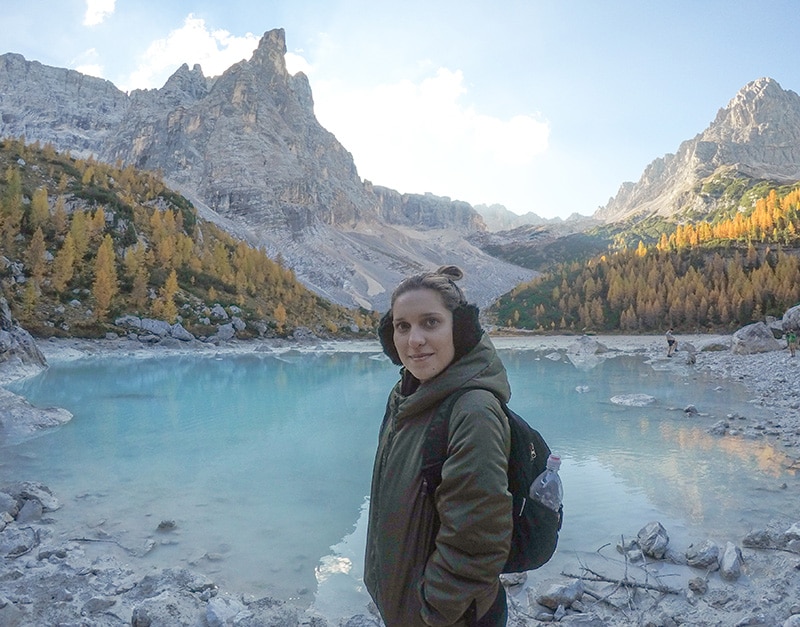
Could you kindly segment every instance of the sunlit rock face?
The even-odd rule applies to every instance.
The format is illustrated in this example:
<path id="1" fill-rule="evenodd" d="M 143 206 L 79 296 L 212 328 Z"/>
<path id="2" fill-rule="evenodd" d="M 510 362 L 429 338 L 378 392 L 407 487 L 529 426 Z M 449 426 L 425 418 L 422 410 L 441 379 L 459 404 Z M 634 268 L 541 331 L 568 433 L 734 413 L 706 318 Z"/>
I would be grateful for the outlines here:
<path id="1" fill-rule="evenodd" d="M 609 202 L 593 216 L 606 222 L 615 222 L 636 215 L 658 215 L 669 216 L 685 210 L 710 211 L 715 207 L 716 198 L 698 195 L 697 191 L 706 177 L 728 173 L 740 173 L 749 177 L 788 182 L 800 180 L 800 96 L 793 91 L 785 90 L 772 78 L 760 78 L 743 87 L 707 128 L 694 138 L 681 143 L 676 153 L 656 159 L 648 165 L 637 183 L 626 182 Z"/>

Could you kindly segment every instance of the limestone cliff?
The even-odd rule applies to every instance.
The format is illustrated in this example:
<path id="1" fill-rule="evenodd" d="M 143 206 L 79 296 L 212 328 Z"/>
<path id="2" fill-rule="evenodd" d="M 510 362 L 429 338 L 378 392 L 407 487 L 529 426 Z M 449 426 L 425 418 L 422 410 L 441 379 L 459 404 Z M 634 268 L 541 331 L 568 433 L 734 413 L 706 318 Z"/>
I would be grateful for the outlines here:
<path id="1" fill-rule="evenodd" d="M 402 194 L 386 187 L 374 186 L 373 190 L 378 200 L 379 214 L 383 221 L 394 224 L 423 228 L 452 228 L 466 232 L 487 229 L 484 221 L 471 205 L 462 201 L 452 201 L 446 197 L 439 197 L 429 193 L 423 194 Z"/>
<path id="2" fill-rule="evenodd" d="M 107 140 L 117 131 L 129 106 L 128 96 L 108 81 L 84 75 L 76 71 L 46 66 L 36 61 L 27 61 L 21 55 L 11 53 L 0 56 L 0 134 L 5 137 L 24 137 L 29 141 L 49 142 L 59 149 L 72 151 L 76 156 L 98 155 Z"/>

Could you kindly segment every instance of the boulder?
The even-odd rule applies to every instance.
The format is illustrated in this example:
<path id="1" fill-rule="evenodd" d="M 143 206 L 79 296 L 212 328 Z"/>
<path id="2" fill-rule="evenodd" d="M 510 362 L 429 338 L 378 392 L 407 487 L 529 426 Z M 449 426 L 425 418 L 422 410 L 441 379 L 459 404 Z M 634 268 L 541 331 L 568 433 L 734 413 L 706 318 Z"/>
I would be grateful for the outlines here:
<path id="1" fill-rule="evenodd" d="M 19 510 L 19 505 L 16 499 L 11 495 L 3 491 L 0 491 L 0 513 L 7 513 L 14 517 L 15 517 Z"/>
<path id="2" fill-rule="evenodd" d="M 685 358 L 686 364 L 690 365 L 694 365 L 696 362 L 696 356 L 698 351 L 694 344 L 690 342 L 683 342 L 681 345 L 681 349 Z"/>
<path id="3" fill-rule="evenodd" d="M 731 348 L 730 341 L 728 340 L 715 340 L 709 340 L 700 344 L 699 348 L 700 352 L 717 352 L 726 351 Z"/>
<path id="4" fill-rule="evenodd" d="M 17 515 L 16 519 L 18 523 L 28 523 L 40 520 L 43 512 L 43 507 L 40 501 L 35 499 L 24 500 L 24 503 Z"/>
<path id="5" fill-rule="evenodd" d="M 0 414 L 0 443 L 17 443 L 36 435 L 46 428 L 58 426 L 72 419 L 72 414 L 64 408 L 41 408 L 32 406 L 26 399 L 0 387 L 0 405 L 4 409 Z"/>
<path id="6" fill-rule="evenodd" d="M 12 317 L 8 303 L 4 297 L 0 296 L 0 381 L 16 378 L 18 376 L 33 374 L 47 367 L 46 359 L 29 333 L 17 324 Z"/>
<path id="7" fill-rule="evenodd" d="M 758 322 L 743 327 L 734 333 L 732 339 L 732 352 L 741 355 L 770 352 L 783 349 L 783 344 L 774 338 L 773 333 L 764 322 Z"/>
<path id="8" fill-rule="evenodd" d="M 782 320 L 775 318 L 771 316 L 765 316 L 765 323 L 772 333 L 776 339 L 781 339 L 784 333 Z"/>
<path id="9" fill-rule="evenodd" d="M 781 323 L 783 333 L 793 329 L 796 332 L 800 332 L 800 304 L 788 309 L 784 314 Z"/>
<path id="10" fill-rule="evenodd" d="M 729 581 L 738 579 L 741 574 L 743 563 L 743 559 L 741 551 L 737 546 L 730 542 L 727 542 L 726 547 L 720 559 L 720 575 L 725 579 Z"/>
<path id="11" fill-rule="evenodd" d="M 791 525 L 784 533 L 784 537 L 786 542 L 793 540 L 800 540 L 800 521 Z"/>
<path id="12" fill-rule="evenodd" d="M 710 434 L 717 436 L 723 436 L 727 434 L 730 426 L 728 422 L 724 420 L 719 420 L 706 431 Z"/>
<path id="13" fill-rule="evenodd" d="M 638 542 L 642 550 L 645 554 L 658 559 L 664 558 L 669 542 L 669 537 L 665 528 L 658 522 L 651 522 L 638 532 Z"/>
<path id="14" fill-rule="evenodd" d="M 221 305 L 217 303 L 212 307 L 211 312 L 211 317 L 216 319 L 227 320 L 229 319 L 229 315 Z"/>
<path id="15" fill-rule="evenodd" d="M 216 596 L 208 601 L 206 609 L 206 621 L 210 627 L 222 627 L 228 624 L 234 624 L 234 619 L 241 618 L 243 614 L 247 612 L 246 606 L 237 599 L 228 597 Z"/>
<path id="16" fill-rule="evenodd" d="M 227 324 L 219 325 L 216 335 L 212 339 L 216 341 L 229 341 L 235 337 L 235 330 L 233 324 L 229 323 Z"/>
<path id="17" fill-rule="evenodd" d="M 35 482 L 23 481 L 6 484 L 1 487 L 2 491 L 14 498 L 17 503 L 24 503 L 26 501 L 36 501 L 41 504 L 43 512 L 52 512 L 61 508 L 61 504 L 59 500 L 46 485 Z"/>
<path id="18" fill-rule="evenodd" d="M 597 366 L 605 359 L 609 349 L 603 344 L 592 337 L 583 335 L 569 346 L 566 352 L 568 360 L 579 370 L 589 370 Z"/>
<path id="19" fill-rule="evenodd" d="M 573 355 L 588 355 L 603 354 L 608 352 L 608 348 L 604 344 L 589 336 L 584 335 L 580 337 L 567 348 L 567 353 Z"/>
<path id="20" fill-rule="evenodd" d="M 147 318 L 143 318 L 141 321 L 141 329 L 146 332 L 161 337 L 167 337 L 171 335 L 172 326 L 165 321 Z"/>
<path id="21" fill-rule="evenodd" d="M 584 590 L 583 584 L 581 580 L 575 580 L 568 584 L 560 582 L 546 581 L 537 589 L 535 597 L 537 603 L 554 610 L 561 606 L 568 609 L 575 602 L 580 600 L 583 596 Z"/>
<path id="22" fill-rule="evenodd" d="M 686 553 L 687 564 L 692 567 L 715 570 L 719 567 L 718 558 L 719 560 L 719 547 L 713 541 L 707 540 L 697 545 L 692 544 L 687 548 Z"/>
<path id="23" fill-rule="evenodd" d="M 115 326 L 127 327 L 137 329 L 141 329 L 142 321 L 139 317 L 131 315 L 126 315 L 115 319 Z"/>
<path id="24" fill-rule="evenodd" d="M 772 538 L 768 531 L 762 529 L 758 529 L 749 532 L 742 540 L 742 545 L 746 547 L 753 548 L 765 549 L 773 547 L 774 543 Z"/>
<path id="25" fill-rule="evenodd" d="M 11 261 L 7 256 L 0 256 L 0 270 L 10 275 L 12 284 L 23 284 L 27 281 L 24 272 L 24 267 L 21 262 Z"/>
<path id="26" fill-rule="evenodd" d="M 31 552 L 38 544 L 39 540 L 38 535 L 32 527 L 18 527 L 7 527 L 0 535 L 0 556 L 8 559 L 12 559 Z"/>
<path id="27" fill-rule="evenodd" d="M 170 333 L 171 337 L 181 341 L 191 341 L 196 338 L 179 323 L 177 323 L 171 326 Z"/>

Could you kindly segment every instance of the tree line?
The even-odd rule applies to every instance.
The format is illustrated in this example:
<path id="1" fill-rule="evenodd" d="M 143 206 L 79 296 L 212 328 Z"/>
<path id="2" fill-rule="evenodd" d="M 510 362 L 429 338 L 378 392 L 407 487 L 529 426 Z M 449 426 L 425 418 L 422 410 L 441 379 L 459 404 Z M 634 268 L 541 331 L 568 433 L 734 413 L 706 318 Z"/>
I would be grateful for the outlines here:
<path id="1" fill-rule="evenodd" d="M 160 174 L 57 153 L 50 145 L 26 144 L 23 139 L 0 141 L 0 242 L 5 263 L 0 265 L 0 288 L 20 322 L 42 335 L 57 334 L 69 325 L 72 333 L 100 333 L 119 315 L 128 314 L 158 318 L 173 323 L 179 319 L 187 329 L 202 333 L 213 304 L 237 305 L 244 319 L 260 320 L 276 335 L 303 324 L 333 334 L 352 328 L 371 329 L 375 325 L 374 313 L 337 306 L 308 291 L 279 259 L 271 259 L 265 251 L 235 238 L 212 223 L 200 220 L 191 202 L 167 188 Z M 79 322 L 80 332 L 65 320 L 75 299 L 89 302 L 92 315 Z"/>
<path id="2" fill-rule="evenodd" d="M 640 240 L 636 249 L 622 248 L 597 257 L 586 263 L 565 263 L 516 288 L 497 302 L 489 311 L 499 325 L 551 331 L 599 331 L 652 332 L 671 327 L 688 332 L 728 331 L 768 316 L 781 317 L 786 309 L 800 302 L 800 260 L 797 255 L 798 233 L 800 226 L 800 188 L 796 186 L 781 194 L 773 187 L 750 208 L 712 221 L 698 221 L 681 224 L 649 246 Z"/>

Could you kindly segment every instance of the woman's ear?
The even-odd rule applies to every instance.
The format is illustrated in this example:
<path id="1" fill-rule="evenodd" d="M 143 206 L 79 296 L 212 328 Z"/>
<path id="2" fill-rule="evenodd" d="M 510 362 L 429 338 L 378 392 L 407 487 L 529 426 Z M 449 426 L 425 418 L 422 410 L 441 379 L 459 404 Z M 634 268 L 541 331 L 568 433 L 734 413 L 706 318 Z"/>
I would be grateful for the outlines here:
<path id="1" fill-rule="evenodd" d="M 391 310 L 381 318 L 378 328 L 378 335 L 383 351 L 395 365 L 402 365 L 399 355 L 394 343 L 393 337 L 394 333 L 393 324 L 393 318 Z"/>

